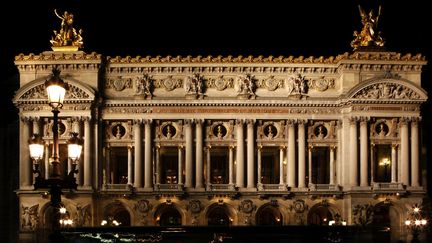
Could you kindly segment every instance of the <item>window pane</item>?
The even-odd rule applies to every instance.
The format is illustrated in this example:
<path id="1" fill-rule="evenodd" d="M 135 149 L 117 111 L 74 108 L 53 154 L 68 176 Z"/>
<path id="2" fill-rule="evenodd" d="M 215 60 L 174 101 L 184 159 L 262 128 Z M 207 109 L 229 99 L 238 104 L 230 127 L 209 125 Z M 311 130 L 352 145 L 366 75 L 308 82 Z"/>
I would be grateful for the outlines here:
<path id="1" fill-rule="evenodd" d="M 215 149 L 211 149 L 211 171 L 211 183 L 214 184 L 228 184 L 228 174 L 229 170 L 228 166 L 229 160 L 228 148 L 219 148 Z"/>
<path id="2" fill-rule="evenodd" d="M 375 172 L 374 177 L 374 181 L 377 182 L 390 182 L 391 178 L 391 145 L 376 145 L 374 153 L 375 151 L 374 159 L 375 157 L 374 166 L 374 170 Z"/>
<path id="3" fill-rule="evenodd" d="M 110 157 L 110 167 L 112 179 L 112 183 L 115 184 L 127 184 L 128 180 L 128 152 L 127 147 L 113 147 L 111 148 Z"/>
<path id="4" fill-rule="evenodd" d="M 330 148 L 328 147 L 314 147 L 312 151 L 312 183 L 317 184 L 329 184 L 329 179 L 330 173 L 329 175 L 330 157 Z"/>
<path id="5" fill-rule="evenodd" d="M 161 183 L 164 184 L 177 184 L 178 182 L 178 148 L 176 147 L 166 147 L 162 149 L 161 149 L 160 153 L 161 169 Z"/>
<path id="6" fill-rule="evenodd" d="M 279 182 L 279 161 L 280 163 L 279 154 L 279 149 L 277 148 L 267 147 L 269 148 L 263 148 L 261 154 L 262 163 L 261 168 L 262 166 L 261 176 L 262 176 L 261 180 L 262 184 L 278 184 Z"/>

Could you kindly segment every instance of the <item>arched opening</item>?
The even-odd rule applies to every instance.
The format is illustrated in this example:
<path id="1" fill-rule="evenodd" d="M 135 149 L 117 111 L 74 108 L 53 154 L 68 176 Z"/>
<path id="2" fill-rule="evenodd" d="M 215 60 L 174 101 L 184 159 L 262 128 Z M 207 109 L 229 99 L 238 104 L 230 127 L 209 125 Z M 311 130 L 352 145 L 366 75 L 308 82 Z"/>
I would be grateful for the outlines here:
<path id="1" fill-rule="evenodd" d="M 155 215 L 155 219 L 156 223 L 160 226 L 181 226 L 182 218 L 182 217 L 179 211 L 172 205 L 162 205 L 157 211 Z"/>
<path id="2" fill-rule="evenodd" d="M 256 216 L 256 224 L 259 225 L 278 226 L 282 225 L 283 219 L 282 215 L 278 208 L 276 206 L 268 205 L 264 205 L 257 211 Z"/>
<path id="3" fill-rule="evenodd" d="M 333 216 L 328 207 L 323 205 L 314 205 L 310 210 L 308 214 L 308 224 L 310 225 L 314 225 L 323 226 L 328 225 L 330 220 L 333 220 Z"/>
<path id="4" fill-rule="evenodd" d="M 110 204 L 106 209 L 104 215 L 104 220 L 106 220 L 108 224 L 113 226 L 115 225 L 114 220 L 118 222 L 120 224 L 117 226 L 131 226 L 131 219 L 129 211 L 119 202 L 115 202 L 117 203 Z"/>
<path id="5" fill-rule="evenodd" d="M 390 216 L 390 205 L 388 204 L 377 204 L 374 208 L 373 220 L 372 223 L 374 226 L 383 227 L 390 227 L 391 223 Z"/>
<path id="6" fill-rule="evenodd" d="M 217 205 L 211 208 L 210 208 L 207 214 L 208 224 L 210 226 L 229 226 L 231 222 L 231 218 L 228 213 L 227 210 L 226 206 L 221 205 Z"/>

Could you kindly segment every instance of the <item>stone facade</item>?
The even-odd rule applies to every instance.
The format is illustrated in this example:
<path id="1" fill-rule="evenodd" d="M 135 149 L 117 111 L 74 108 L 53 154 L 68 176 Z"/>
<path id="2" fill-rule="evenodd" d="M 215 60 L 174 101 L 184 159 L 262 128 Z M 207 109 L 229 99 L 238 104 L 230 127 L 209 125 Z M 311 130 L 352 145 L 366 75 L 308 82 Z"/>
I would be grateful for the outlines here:
<path id="1" fill-rule="evenodd" d="M 33 190 L 33 178 L 27 142 L 33 133 L 42 134 L 46 144 L 43 174 L 49 176 L 48 160 L 52 141 L 52 116 L 43 84 L 54 66 L 59 66 L 63 78 L 69 85 L 64 106 L 61 110 L 60 143 L 65 143 L 70 132 L 78 132 L 84 140 L 83 155 L 79 162 L 78 190 L 64 193 L 62 202 L 76 226 L 96 226 L 108 218 L 115 218 L 125 225 L 254 225 L 258 224 L 289 225 L 325 224 L 338 215 L 349 224 L 381 224 L 391 226 L 394 237 L 405 237 L 404 221 L 412 204 L 421 204 L 426 191 L 420 181 L 419 133 L 420 105 L 427 100 L 427 94 L 421 87 L 421 71 L 426 62 L 424 56 L 389 52 L 354 52 L 327 58 L 301 57 L 106 57 L 94 53 L 73 52 L 45 52 L 38 55 L 18 55 L 15 61 L 20 73 L 20 87 L 13 101 L 19 109 L 20 123 L 20 187 L 17 192 L 20 204 L 21 232 L 29 232 L 49 226 L 49 197 L 42 191 Z M 67 160 L 63 160 L 63 168 L 67 171 Z"/>

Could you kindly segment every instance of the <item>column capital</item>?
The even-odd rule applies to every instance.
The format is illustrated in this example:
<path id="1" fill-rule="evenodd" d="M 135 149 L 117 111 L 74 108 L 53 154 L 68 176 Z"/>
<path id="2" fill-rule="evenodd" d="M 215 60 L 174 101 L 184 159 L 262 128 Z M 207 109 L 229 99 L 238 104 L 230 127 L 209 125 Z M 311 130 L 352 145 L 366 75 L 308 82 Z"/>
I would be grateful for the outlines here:
<path id="1" fill-rule="evenodd" d="M 304 125 L 307 124 L 308 120 L 306 119 L 298 119 L 297 118 L 296 123 L 300 125 Z"/>
<path id="2" fill-rule="evenodd" d="M 133 121 L 133 125 L 141 125 L 143 121 L 141 120 L 143 119 L 134 119 Z"/>
<path id="3" fill-rule="evenodd" d="M 348 118 L 348 119 L 351 125 L 354 125 L 355 124 L 360 120 L 359 117 L 353 116 L 351 117 Z"/>
<path id="4" fill-rule="evenodd" d="M 412 117 L 411 120 L 411 125 L 414 126 L 418 126 L 418 123 L 421 122 L 422 118 L 420 117 Z"/>
<path id="5" fill-rule="evenodd" d="M 203 119 L 194 119 L 194 124 L 195 122 L 196 126 L 202 126 L 205 120 Z"/>
<path id="6" fill-rule="evenodd" d="M 30 117 L 25 116 L 21 116 L 20 119 L 21 122 L 26 123 L 32 122 L 32 118 Z"/>
<path id="7" fill-rule="evenodd" d="M 143 119 L 142 122 L 144 125 L 151 125 L 153 121 L 152 119 Z"/>
<path id="8" fill-rule="evenodd" d="M 398 144 L 391 144 L 392 149 L 398 149 L 396 148 L 400 145 Z"/>
<path id="9" fill-rule="evenodd" d="M 246 122 L 248 126 L 253 126 L 255 124 L 256 120 L 254 119 L 246 119 Z"/>
<path id="10" fill-rule="evenodd" d="M 285 123 L 289 126 L 293 126 L 298 122 L 294 119 L 289 119 L 285 121 L 288 123 Z"/>
<path id="11" fill-rule="evenodd" d="M 127 144 L 127 149 L 129 150 L 133 150 L 133 145 L 129 144 L 128 146 Z"/>
<path id="12" fill-rule="evenodd" d="M 286 149 L 286 146 L 284 145 L 282 145 L 278 147 L 280 148 L 278 149 L 282 150 Z M 261 145 L 261 147 L 262 147 L 262 146 Z"/>
<path id="13" fill-rule="evenodd" d="M 360 116 L 362 117 L 358 117 L 358 121 L 362 124 L 365 124 L 370 121 L 370 117 L 364 116 Z"/>
<path id="14" fill-rule="evenodd" d="M 329 146 L 331 151 L 335 151 L 333 150 L 337 149 L 337 145 L 332 145 L 330 146 Z"/>
<path id="15" fill-rule="evenodd" d="M 399 118 L 399 124 L 402 125 L 407 125 L 410 121 L 411 119 L 408 117 L 403 117 Z"/>
<path id="16" fill-rule="evenodd" d="M 314 146 L 312 145 L 308 145 L 308 148 L 310 151 L 313 150 Z"/>
<path id="17" fill-rule="evenodd" d="M 191 126 L 193 123 L 193 119 L 184 119 L 184 126 Z"/>
<path id="18" fill-rule="evenodd" d="M 243 126 L 244 122 L 244 120 L 242 119 L 236 119 L 235 123 L 236 123 L 237 126 Z"/>

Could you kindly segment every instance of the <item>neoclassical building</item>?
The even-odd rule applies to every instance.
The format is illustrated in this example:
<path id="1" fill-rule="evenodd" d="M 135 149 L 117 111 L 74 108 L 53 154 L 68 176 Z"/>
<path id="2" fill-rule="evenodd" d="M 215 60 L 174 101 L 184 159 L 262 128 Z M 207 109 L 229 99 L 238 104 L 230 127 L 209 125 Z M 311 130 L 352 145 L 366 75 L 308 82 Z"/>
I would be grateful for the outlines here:
<path id="1" fill-rule="evenodd" d="M 50 77 L 53 66 L 60 67 L 62 77 L 69 85 L 64 106 L 59 114 L 60 152 L 63 172 L 69 169 L 65 144 L 70 132 L 77 132 L 84 140 L 83 153 L 79 161 L 77 179 L 78 191 L 64 191 L 62 202 L 76 226 L 99 226 L 102 220 L 113 218 L 125 225 L 271 225 L 326 224 L 337 214 L 350 225 L 371 223 L 386 224 L 399 234 L 405 232 L 403 225 L 408 212 L 414 204 L 421 204 L 426 191 L 421 182 L 419 142 L 420 105 L 427 100 L 427 93 L 420 87 L 422 66 L 426 64 L 424 56 L 389 52 L 354 52 L 327 58 L 318 57 L 107 57 L 94 53 L 77 52 L 50 52 L 17 56 L 15 61 L 20 73 L 20 87 L 14 99 L 20 118 L 20 187 L 17 192 L 20 204 L 21 231 L 25 232 L 43 228 L 50 221 L 49 198 L 43 191 L 35 191 L 27 140 L 34 134 L 41 134 L 46 144 L 42 173 L 49 177 L 49 159 L 52 143 L 52 116 L 43 82 Z"/>
<path id="2" fill-rule="evenodd" d="M 349 225 L 376 225 L 390 227 L 394 238 L 406 238 L 407 232 L 404 222 L 413 206 L 422 204 L 425 193 L 421 178 L 420 133 L 420 107 L 428 98 L 421 86 L 421 71 L 426 62 L 424 56 L 398 53 L 369 48 L 357 48 L 352 52 L 330 57 L 221 57 L 170 57 L 108 57 L 98 54 L 59 48 L 39 54 L 17 55 L 15 62 L 20 74 L 20 86 L 13 101 L 19 109 L 20 127 L 20 173 L 18 194 L 20 207 L 20 232 L 24 235 L 49 227 L 53 213 L 46 190 L 35 190 L 28 141 L 33 134 L 40 134 L 45 142 L 45 152 L 41 164 L 42 175 L 48 178 L 50 173 L 49 159 L 53 142 L 53 119 L 44 84 L 55 66 L 61 70 L 61 77 L 69 86 L 64 105 L 59 114 L 60 156 L 63 175 L 72 168 L 67 158 L 66 142 L 71 132 L 76 132 L 85 141 L 76 177 L 78 190 L 63 190 L 62 203 L 74 226 L 99 226 L 103 220 L 120 222 L 122 226 L 227 225 L 325 225 L 339 217 Z"/>

